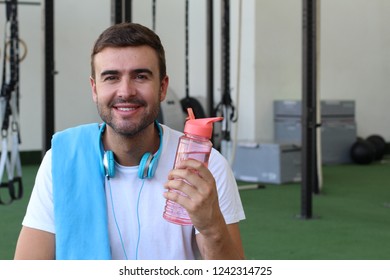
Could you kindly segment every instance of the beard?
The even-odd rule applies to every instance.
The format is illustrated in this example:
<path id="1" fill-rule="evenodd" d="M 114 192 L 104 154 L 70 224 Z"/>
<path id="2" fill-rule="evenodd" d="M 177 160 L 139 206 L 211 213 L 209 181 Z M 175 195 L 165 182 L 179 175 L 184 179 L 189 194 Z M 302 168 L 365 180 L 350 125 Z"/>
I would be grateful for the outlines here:
<path id="1" fill-rule="evenodd" d="M 136 104 L 146 109 L 141 117 L 124 119 L 120 119 L 113 114 L 113 107 L 117 103 L 126 103 L 126 101 L 122 99 L 116 99 L 107 106 L 98 102 L 97 103 L 97 109 L 100 116 L 103 121 L 109 126 L 118 134 L 125 137 L 132 137 L 138 133 L 143 130 L 155 121 L 158 117 L 160 109 L 160 103 L 158 98 L 153 104 L 148 104 L 144 101 L 139 99 L 135 99 L 131 100 L 131 104 Z"/>

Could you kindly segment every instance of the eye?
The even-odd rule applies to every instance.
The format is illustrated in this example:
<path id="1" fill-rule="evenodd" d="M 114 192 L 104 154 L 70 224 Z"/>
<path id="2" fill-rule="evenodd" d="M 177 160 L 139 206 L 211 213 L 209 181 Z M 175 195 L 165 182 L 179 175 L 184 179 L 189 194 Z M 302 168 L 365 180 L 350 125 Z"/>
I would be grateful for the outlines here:
<path id="1" fill-rule="evenodd" d="M 138 68 L 140 69 L 136 69 L 130 73 L 130 76 L 132 80 L 137 82 L 142 83 L 149 81 L 150 81 L 153 79 L 153 75 L 151 71 L 149 69 L 145 68 Z"/>
<path id="2" fill-rule="evenodd" d="M 105 76 L 103 80 L 104 81 L 114 81 L 118 79 L 118 77 L 113 75 L 109 75 L 111 76 Z"/>
<path id="3" fill-rule="evenodd" d="M 137 74 L 136 77 L 137 80 L 144 80 L 148 79 L 148 76 L 145 74 Z"/>

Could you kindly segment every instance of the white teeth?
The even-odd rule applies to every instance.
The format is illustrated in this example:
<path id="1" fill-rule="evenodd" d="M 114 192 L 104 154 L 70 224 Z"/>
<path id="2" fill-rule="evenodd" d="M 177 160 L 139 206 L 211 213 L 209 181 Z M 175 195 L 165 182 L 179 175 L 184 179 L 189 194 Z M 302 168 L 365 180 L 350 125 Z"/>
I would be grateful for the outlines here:
<path id="1" fill-rule="evenodd" d="M 120 108 L 116 108 L 120 111 L 130 111 L 134 109 L 130 108 L 124 108 L 118 107 Z"/>

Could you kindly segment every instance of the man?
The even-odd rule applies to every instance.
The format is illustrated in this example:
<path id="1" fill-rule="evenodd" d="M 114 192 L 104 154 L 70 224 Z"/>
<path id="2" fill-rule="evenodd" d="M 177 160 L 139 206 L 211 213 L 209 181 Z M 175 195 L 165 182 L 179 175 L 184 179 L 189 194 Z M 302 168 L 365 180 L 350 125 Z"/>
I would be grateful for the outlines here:
<path id="1" fill-rule="evenodd" d="M 160 104 L 166 97 L 169 79 L 166 73 L 165 54 L 159 38 L 154 32 L 139 24 L 123 23 L 109 27 L 101 34 L 95 43 L 91 56 L 91 74 L 90 81 L 93 98 L 104 124 L 84 125 L 57 133 L 53 136 L 52 147 L 46 154 L 39 169 L 16 249 L 15 259 L 243 259 L 244 257 L 238 222 L 245 218 L 234 177 L 226 160 L 215 150 L 211 152 L 208 168 L 196 160 L 186 160 L 178 169 L 172 170 L 178 139 L 182 134 L 156 122 Z M 162 216 L 166 199 L 180 203 L 188 212 L 194 226 L 182 226 L 167 222 Z M 167 189 L 182 191 L 186 196 L 179 195 Z"/>

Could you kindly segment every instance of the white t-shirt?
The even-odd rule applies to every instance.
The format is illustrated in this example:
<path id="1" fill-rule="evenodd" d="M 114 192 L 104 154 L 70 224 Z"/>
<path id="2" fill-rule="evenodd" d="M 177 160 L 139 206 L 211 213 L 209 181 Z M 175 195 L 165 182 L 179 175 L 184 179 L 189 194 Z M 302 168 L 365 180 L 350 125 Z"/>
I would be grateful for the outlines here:
<path id="1" fill-rule="evenodd" d="M 107 178 L 105 185 L 108 211 L 109 235 L 113 259 L 196 259 L 200 257 L 195 238 L 195 230 L 193 226 L 181 226 L 167 222 L 162 216 L 166 204 L 162 193 L 166 191 L 163 186 L 167 179 L 167 174 L 172 168 L 177 145 L 181 133 L 163 125 L 163 144 L 162 151 L 155 175 L 152 179 L 138 179 L 138 166 L 127 167 L 115 164 L 115 176 L 109 180 Z M 46 154 L 38 171 L 34 187 L 23 223 L 24 226 L 55 233 L 54 211 L 52 189 L 51 160 L 51 149 Z M 244 212 L 233 173 L 226 159 L 217 151 L 213 149 L 210 157 L 208 166 L 216 180 L 220 207 L 227 224 L 235 223 L 246 218 Z"/>

